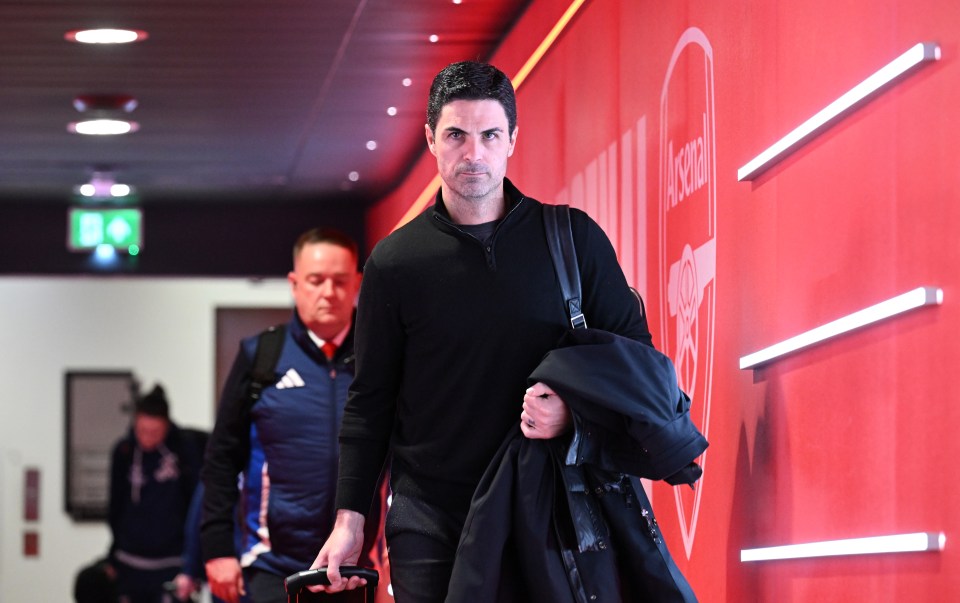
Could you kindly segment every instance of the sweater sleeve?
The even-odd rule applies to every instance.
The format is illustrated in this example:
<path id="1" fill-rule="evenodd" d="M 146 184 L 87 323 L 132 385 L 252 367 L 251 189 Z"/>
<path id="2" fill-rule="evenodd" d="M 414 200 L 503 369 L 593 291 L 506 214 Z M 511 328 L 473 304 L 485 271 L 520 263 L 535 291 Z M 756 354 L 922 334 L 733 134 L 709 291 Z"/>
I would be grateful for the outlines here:
<path id="1" fill-rule="evenodd" d="M 224 387 L 219 404 L 215 426 L 208 442 L 201 475 L 204 487 L 200 541 L 203 561 L 221 557 L 235 557 L 237 553 L 235 545 L 235 510 L 239 495 L 237 482 L 238 476 L 243 470 L 250 454 L 250 417 L 246 397 L 246 384 L 251 362 L 241 347 L 236 357 Z"/>
<path id="2" fill-rule="evenodd" d="M 184 547 L 181 572 L 199 581 L 205 580 L 205 574 L 200 552 L 199 534 L 204 487 L 200 484 L 196 487 L 188 508 L 184 529 Z"/>
<path id="3" fill-rule="evenodd" d="M 648 327 L 646 316 L 637 298 L 631 290 L 620 266 L 612 245 L 601 227 L 585 213 L 577 209 L 571 209 L 571 217 L 582 284 L 583 310 L 589 327 L 605 330 L 652 346 L 652 337 Z"/>
<path id="4" fill-rule="evenodd" d="M 125 457 L 121 451 L 122 441 L 114 445 L 111 456 L 108 509 L 108 522 L 111 532 L 111 540 L 109 556 L 112 560 L 120 529 L 120 519 L 129 494 L 126 477 L 129 471 L 129 463 L 126 462 Z"/>
<path id="5" fill-rule="evenodd" d="M 356 373 L 349 391 L 340 432 L 340 460 L 336 501 L 336 509 L 347 509 L 367 515 L 388 453 L 401 376 L 405 340 L 396 289 L 389 285 L 387 278 L 377 265 L 374 254 L 366 264 L 358 302 L 355 337 Z"/>

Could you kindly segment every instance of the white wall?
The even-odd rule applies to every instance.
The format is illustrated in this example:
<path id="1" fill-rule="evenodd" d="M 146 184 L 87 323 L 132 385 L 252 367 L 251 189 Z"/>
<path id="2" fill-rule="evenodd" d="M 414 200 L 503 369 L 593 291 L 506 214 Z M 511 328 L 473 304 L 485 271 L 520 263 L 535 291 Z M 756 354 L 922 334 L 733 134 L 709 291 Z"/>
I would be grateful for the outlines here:
<path id="1" fill-rule="evenodd" d="M 204 279 L 81 277 L 1 278 L 0 283 L 0 468 L 0 603 L 31 601 L 70 603 L 75 571 L 106 552 L 110 534 L 104 523 L 74 523 L 64 510 L 64 415 L 64 373 L 68 370 L 131 370 L 146 388 L 159 380 L 165 387 L 174 420 L 183 425 L 212 428 L 215 384 L 215 310 L 219 307 L 293 307 L 286 279 L 272 279 L 256 282 L 238 279 Z M 36 466 L 41 472 L 39 523 L 23 521 L 23 469 Z M 29 529 L 39 531 L 39 557 L 23 557 L 23 532 Z"/>

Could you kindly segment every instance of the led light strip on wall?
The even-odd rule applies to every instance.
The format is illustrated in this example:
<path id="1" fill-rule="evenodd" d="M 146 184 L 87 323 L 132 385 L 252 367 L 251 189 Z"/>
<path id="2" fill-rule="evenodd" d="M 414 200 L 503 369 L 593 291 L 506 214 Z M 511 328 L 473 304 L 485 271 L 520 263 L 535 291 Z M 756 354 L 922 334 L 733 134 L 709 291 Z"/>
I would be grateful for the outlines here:
<path id="1" fill-rule="evenodd" d="M 935 533 L 921 532 L 914 533 L 818 542 L 741 550 L 740 561 L 744 562 L 851 555 L 909 552 L 943 551 L 946 538 L 944 533 Z"/>
<path id="2" fill-rule="evenodd" d="M 943 302 L 943 290 L 936 287 L 921 287 L 856 312 L 740 358 L 740 369 L 752 368 L 793 352 L 853 330 L 923 306 L 938 305 Z"/>
<path id="3" fill-rule="evenodd" d="M 822 130 L 828 123 L 850 110 L 864 99 L 895 79 L 926 63 L 939 60 L 941 56 L 940 48 L 936 43 L 925 42 L 917 44 L 885 66 L 861 82 L 782 138 L 738 170 L 738 181 L 751 180 L 785 157 Z"/>

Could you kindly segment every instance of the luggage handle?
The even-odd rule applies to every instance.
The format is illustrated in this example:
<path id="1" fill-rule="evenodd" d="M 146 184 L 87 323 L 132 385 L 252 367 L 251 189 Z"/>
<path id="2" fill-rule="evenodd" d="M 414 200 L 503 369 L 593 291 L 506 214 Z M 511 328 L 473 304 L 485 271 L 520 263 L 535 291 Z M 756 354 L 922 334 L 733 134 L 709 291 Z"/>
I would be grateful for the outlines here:
<path id="1" fill-rule="evenodd" d="M 321 568 L 301 571 L 285 578 L 284 585 L 288 596 L 300 592 L 304 587 L 312 585 L 330 585 L 327 575 L 327 568 Z M 378 584 L 379 574 L 377 570 L 355 566 L 340 566 L 341 577 L 348 578 L 356 576 L 367 580 L 367 590 L 374 590 Z"/>

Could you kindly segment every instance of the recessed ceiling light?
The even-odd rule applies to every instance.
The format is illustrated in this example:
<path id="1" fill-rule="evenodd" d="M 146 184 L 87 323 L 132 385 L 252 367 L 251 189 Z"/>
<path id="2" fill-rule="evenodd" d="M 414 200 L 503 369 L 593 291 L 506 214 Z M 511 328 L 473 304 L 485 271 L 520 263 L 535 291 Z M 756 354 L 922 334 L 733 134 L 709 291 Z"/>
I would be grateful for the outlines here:
<path id="1" fill-rule="evenodd" d="M 460 5 L 462 2 L 462 0 L 452 0 L 453 4 L 458 5 Z"/>
<path id="2" fill-rule="evenodd" d="M 409 78 L 405 78 L 402 80 L 402 84 L 404 87 L 408 87 L 412 85 L 412 79 L 408 77 Z"/>
<path id="3" fill-rule="evenodd" d="M 91 198 L 117 198 L 129 196 L 133 190 L 130 185 L 118 183 L 110 184 L 107 188 L 98 183 L 94 183 L 90 182 L 76 187 L 76 192 L 84 197 Z"/>
<path id="4" fill-rule="evenodd" d="M 371 140 L 366 143 L 366 147 L 367 149 L 372 151 L 376 149 L 377 147 L 377 143 L 375 140 Z"/>
<path id="5" fill-rule="evenodd" d="M 348 179 L 352 182 L 356 182 L 359 180 L 360 176 L 358 172 L 356 171 L 351 171 L 348 175 Z"/>
<path id="6" fill-rule="evenodd" d="M 388 107 L 386 113 L 390 116 L 396 116 L 397 114 L 397 108 L 392 106 Z"/>
<path id="7" fill-rule="evenodd" d="M 110 197 L 125 197 L 130 195 L 132 191 L 131 187 L 129 185 L 120 183 L 115 183 L 110 188 Z"/>
<path id="8" fill-rule="evenodd" d="M 64 37 L 67 41 L 89 44 L 121 44 L 146 40 L 148 36 L 147 32 L 139 30 L 115 29 L 104 28 L 102 29 L 73 30 L 66 33 Z"/>
<path id="9" fill-rule="evenodd" d="M 113 173 L 109 171 L 94 171 L 90 178 L 89 182 L 83 184 L 75 187 L 75 192 L 84 197 L 90 198 L 103 199 L 129 197 L 133 192 L 133 187 L 127 184 L 117 182 Z"/>
<path id="10" fill-rule="evenodd" d="M 437 43 L 439 40 L 439 36 L 435 34 L 433 34 L 429 36 L 429 41 L 432 43 Z"/>
<path id="11" fill-rule="evenodd" d="M 87 135 L 117 135 L 135 132 L 139 129 L 139 123 L 131 121 L 108 119 L 94 119 L 90 120 L 77 122 L 71 122 L 67 127 L 68 131 L 75 133 Z"/>

